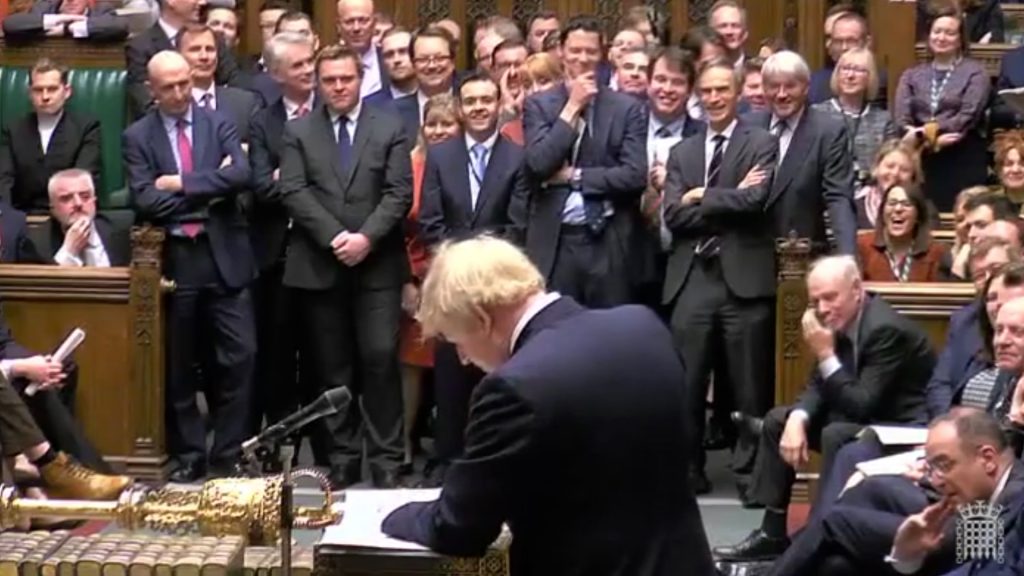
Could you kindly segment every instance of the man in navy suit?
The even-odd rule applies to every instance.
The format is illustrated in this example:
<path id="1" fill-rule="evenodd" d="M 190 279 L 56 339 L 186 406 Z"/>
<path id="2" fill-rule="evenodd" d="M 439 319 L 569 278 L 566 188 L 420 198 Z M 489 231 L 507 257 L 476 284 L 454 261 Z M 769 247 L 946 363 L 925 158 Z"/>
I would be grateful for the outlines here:
<path id="1" fill-rule="evenodd" d="M 501 97 L 499 86 L 488 76 L 476 73 L 464 79 L 459 88 L 464 137 L 454 138 L 430 148 L 427 154 L 419 221 L 422 238 L 432 247 L 445 240 L 461 238 L 489 232 L 519 244 L 524 230 L 528 190 L 523 169 L 523 149 L 497 132 Z M 435 459 L 426 475 L 428 484 L 439 484 L 449 463 L 462 454 L 471 393 L 483 374 L 472 367 L 463 365 L 451 344 L 441 343 L 435 349 L 435 368 L 437 415 L 435 439 Z"/>
<path id="2" fill-rule="evenodd" d="M 997 83 L 997 90 L 1011 89 L 1024 87 L 1024 45 L 1003 54 L 1000 65 L 1000 72 Z M 996 95 L 990 113 L 991 128 L 1014 129 L 1024 125 L 1024 115 L 1013 108 L 1000 96 Z"/>
<path id="3" fill-rule="evenodd" d="M 380 47 L 383 64 L 389 79 L 390 85 L 387 90 L 381 90 L 363 99 L 365 103 L 369 105 L 387 103 L 416 94 L 418 87 L 418 82 L 410 51 L 412 38 L 412 34 L 403 27 L 398 26 L 390 29 L 382 34 Z"/>
<path id="4" fill-rule="evenodd" d="M 130 194 L 139 218 L 165 228 L 164 272 L 177 286 L 170 298 L 167 337 L 167 394 L 169 446 L 179 465 L 170 477 L 172 481 L 193 481 L 206 474 L 206 432 L 196 404 L 195 364 L 200 360 L 217 362 L 207 368 L 213 390 L 211 412 L 214 421 L 215 439 L 208 461 L 215 474 L 233 473 L 246 435 L 250 389 L 255 359 L 255 332 L 249 286 L 255 271 L 246 224 L 237 207 L 236 196 L 248 186 L 251 170 L 232 122 L 193 103 L 191 69 L 183 57 L 174 51 L 159 52 L 148 64 L 148 83 L 157 107 L 124 131 L 123 144 Z M 205 329 L 215 350 L 213 354 L 201 354 L 196 344 L 196 334 Z"/>
<path id="5" fill-rule="evenodd" d="M 446 29 L 431 25 L 412 36 L 410 51 L 417 78 L 418 90 L 413 94 L 394 100 L 394 104 L 400 115 L 409 138 L 414 141 L 418 136 L 423 116 L 425 104 L 430 97 L 444 93 L 452 93 L 456 83 L 454 61 L 457 45 L 454 39 Z"/>
<path id="6" fill-rule="evenodd" d="M 602 24 L 590 15 L 571 18 L 560 36 L 568 79 L 564 85 L 526 98 L 523 121 L 526 145 L 526 166 L 532 189 L 526 241 L 527 252 L 554 288 L 592 307 L 612 306 L 632 300 L 629 264 L 638 249 L 637 235 L 644 234 L 639 204 L 647 183 L 646 141 L 647 121 L 641 100 L 600 87 L 594 74 L 602 52 Z"/>
<path id="7" fill-rule="evenodd" d="M 252 122 L 249 156 L 252 169 L 255 201 L 250 215 L 251 239 L 260 275 L 254 290 L 259 355 L 257 359 L 256 396 L 253 426 L 258 429 L 265 413 L 269 422 L 275 422 L 286 416 L 301 403 L 313 400 L 312 395 L 296 388 L 296 359 L 301 327 L 297 312 L 295 292 L 282 284 L 290 219 L 282 203 L 279 175 L 283 132 L 287 122 L 305 116 L 316 107 L 313 43 L 305 35 L 284 31 L 272 37 L 265 46 L 265 62 L 271 76 L 276 79 L 284 95 L 259 112 Z"/>
<path id="8" fill-rule="evenodd" d="M 407 504 L 385 518 L 382 529 L 391 536 L 421 543 L 440 553 L 459 556 L 482 555 L 507 523 L 513 535 L 510 563 L 513 575 L 568 574 L 643 576 L 686 574 L 709 576 L 715 573 L 695 497 L 687 482 L 689 417 L 683 388 L 684 370 L 667 329 L 646 306 L 625 306 L 607 310 L 588 310 L 569 297 L 546 291 L 544 277 L 520 250 L 503 239 L 482 237 L 444 245 L 438 252 L 424 282 L 418 318 L 427 334 L 439 334 L 455 345 L 460 356 L 488 372 L 474 393 L 464 457 L 451 463 L 439 501 Z"/>

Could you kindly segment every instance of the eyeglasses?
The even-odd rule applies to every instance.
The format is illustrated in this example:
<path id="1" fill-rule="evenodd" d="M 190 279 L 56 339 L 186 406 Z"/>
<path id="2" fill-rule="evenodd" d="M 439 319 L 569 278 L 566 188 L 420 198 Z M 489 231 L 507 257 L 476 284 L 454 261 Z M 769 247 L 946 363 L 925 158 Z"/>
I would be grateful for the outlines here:
<path id="1" fill-rule="evenodd" d="M 939 461 L 929 461 L 925 460 L 924 467 L 925 476 L 930 478 L 943 479 L 956 465 L 955 461 L 943 459 Z"/>
<path id="2" fill-rule="evenodd" d="M 868 75 L 869 73 L 868 69 L 864 67 L 853 65 L 844 65 L 839 68 L 839 72 L 843 73 L 859 75 Z"/>
<path id="3" fill-rule="evenodd" d="M 441 65 L 446 64 L 453 58 L 449 55 L 435 55 L 433 56 L 419 56 L 413 59 L 413 63 L 420 65 Z"/>
<path id="4" fill-rule="evenodd" d="M 908 198 L 907 200 L 897 199 L 890 199 L 885 202 L 886 207 L 894 208 L 899 207 L 910 208 L 914 206 L 912 202 Z"/>

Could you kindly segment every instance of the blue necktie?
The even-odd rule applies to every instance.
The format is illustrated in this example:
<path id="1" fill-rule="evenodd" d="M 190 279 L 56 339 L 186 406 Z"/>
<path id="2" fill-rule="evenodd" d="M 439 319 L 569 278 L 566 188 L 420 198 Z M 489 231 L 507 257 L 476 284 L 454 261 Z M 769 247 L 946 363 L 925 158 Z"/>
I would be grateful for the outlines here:
<path id="1" fill-rule="evenodd" d="M 471 185 L 471 198 L 474 211 L 482 191 L 482 186 L 486 171 L 487 164 L 486 160 L 487 150 L 483 143 L 476 143 L 471 147 L 472 165 L 473 176 L 477 184 L 475 194 Z"/>
<path id="2" fill-rule="evenodd" d="M 342 170 L 347 171 L 351 165 L 352 151 L 352 146 L 347 127 L 348 117 L 343 115 L 338 118 L 338 127 L 337 136 L 339 159 Z"/>

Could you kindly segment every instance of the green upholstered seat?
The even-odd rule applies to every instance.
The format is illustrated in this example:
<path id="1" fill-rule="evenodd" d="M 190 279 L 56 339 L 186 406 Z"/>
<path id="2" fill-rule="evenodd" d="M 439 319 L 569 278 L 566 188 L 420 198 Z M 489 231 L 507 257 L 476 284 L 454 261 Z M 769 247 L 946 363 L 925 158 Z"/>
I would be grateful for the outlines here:
<path id="1" fill-rule="evenodd" d="M 121 69 L 74 68 L 69 75 L 74 94 L 68 104 L 70 109 L 91 115 L 100 121 L 102 143 L 101 168 L 102 180 L 97 186 L 100 206 L 106 208 L 128 207 L 128 199 L 124 179 L 123 155 L 121 149 L 121 135 L 126 126 L 125 70 Z M 5 124 L 32 111 L 28 93 L 28 68 L 1 67 L 0 72 L 0 122 Z"/>

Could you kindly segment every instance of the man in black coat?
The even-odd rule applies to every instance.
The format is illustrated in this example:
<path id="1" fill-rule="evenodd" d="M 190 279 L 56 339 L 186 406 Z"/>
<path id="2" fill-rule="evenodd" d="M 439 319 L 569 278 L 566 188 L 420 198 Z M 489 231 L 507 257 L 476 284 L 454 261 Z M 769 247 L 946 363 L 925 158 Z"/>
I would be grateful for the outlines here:
<path id="1" fill-rule="evenodd" d="M 810 448 L 822 453 L 822 485 L 826 484 L 835 453 L 869 424 L 923 424 L 928 416 L 924 390 L 937 360 L 927 335 L 919 327 L 893 310 L 883 299 L 866 295 L 855 260 L 848 256 L 832 256 L 816 261 L 807 278 L 810 307 L 802 319 L 803 339 L 814 354 L 817 362 L 808 386 L 795 405 L 774 407 L 764 419 L 750 487 L 750 497 L 766 508 L 762 526 L 737 545 L 715 548 L 715 555 L 726 560 L 769 560 L 781 555 L 790 544 L 786 535 L 786 515 L 796 470 L 807 463 Z"/>
<path id="2" fill-rule="evenodd" d="M 11 14 L 2 19 L 2 27 L 5 39 L 9 42 L 24 40 L 40 40 L 49 37 L 66 37 L 100 42 L 121 40 L 127 37 L 129 31 L 127 19 L 116 15 L 113 5 L 102 5 L 90 9 L 88 0 L 37 0 L 28 12 Z"/>
<path id="3" fill-rule="evenodd" d="M 689 419 L 682 383 L 684 371 L 669 334 L 654 312 L 643 306 L 626 306 L 605 310 L 587 310 L 570 298 L 547 292 L 542 275 L 520 250 L 502 239 L 482 237 L 446 245 L 439 250 L 424 282 L 419 317 L 426 334 L 439 334 L 455 345 L 460 356 L 488 372 L 474 392 L 464 457 L 451 463 L 439 501 L 404 505 L 384 519 L 383 532 L 398 538 L 419 542 L 442 554 L 482 555 L 507 523 L 513 535 L 510 562 L 514 576 L 550 574 L 645 576 L 687 574 L 709 576 L 714 573 L 697 502 L 687 482 Z"/>

